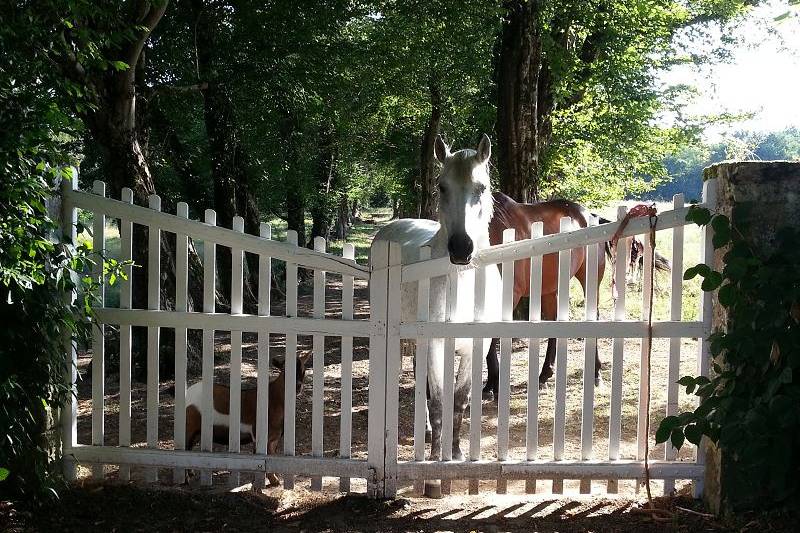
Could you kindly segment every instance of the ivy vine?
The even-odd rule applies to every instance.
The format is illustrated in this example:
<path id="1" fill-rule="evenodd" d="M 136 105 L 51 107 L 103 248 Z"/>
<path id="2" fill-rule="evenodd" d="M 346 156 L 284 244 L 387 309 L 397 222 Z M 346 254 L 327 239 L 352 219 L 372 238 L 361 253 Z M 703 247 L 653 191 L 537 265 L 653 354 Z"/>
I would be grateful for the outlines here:
<path id="1" fill-rule="evenodd" d="M 713 245 L 715 249 L 726 248 L 721 273 L 704 264 L 688 267 L 683 277 L 687 280 L 701 275 L 703 291 L 717 291 L 717 300 L 726 313 L 726 329 L 713 332 L 708 338 L 713 370 L 711 376 L 684 376 L 677 382 L 699 398 L 699 405 L 695 410 L 664 418 L 657 429 L 656 443 L 669 441 L 678 449 L 687 441 L 698 445 L 704 435 L 723 451 L 723 475 L 726 479 L 728 498 L 738 506 L 780 504 L 800 494 L 800 381 L 800 230 L 790 228 L 777 229 L 772 248 L 766 253 L 759 247 L 750 244 L 754 238 L 750 232 L 754 206 L 736 207 L 730 217 L 692 205 L 686 219 L 701 226 L 710 224 L 714 230 Z"/>

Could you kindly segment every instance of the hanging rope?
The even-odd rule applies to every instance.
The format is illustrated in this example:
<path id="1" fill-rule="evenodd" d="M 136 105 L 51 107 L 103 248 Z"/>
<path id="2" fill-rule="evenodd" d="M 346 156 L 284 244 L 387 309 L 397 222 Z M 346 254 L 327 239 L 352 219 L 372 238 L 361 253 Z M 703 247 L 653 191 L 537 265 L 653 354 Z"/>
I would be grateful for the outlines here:
<path id="1" fill-rule="evenodd" d="M 618 229 L 612 237 L 611 242 L 612 249 L 616 248 L 619 239 L 630 219 L 647 216 L 649 221 L 649 241 L 651 253 L 649 260 L 646 266 L 650 281 L 647 310 L 647 335 L 645 339 L 646 366 L 645 375 L 649 384 L 651 376 L 651 362 L 653 333 L 652 324 L 654 285 L 655 255 L 656 243 L 656 229 L 658 221 L 658 216 L 656 207 L 654 203 L 649 205 L 639 204 L 630 209 L 622 220 Z M 648 509 L 635 509 L 636 512 L 650 515 L 653 520 L 660 522 L 667 522 L 672 520 L 674 514 L 666 509 L 659 509 L 655 507 L 652 496 L 649 463 L 649 443 L 650 425 L 649 421 L 650 405 L 650 393 L 645 400 L 646 408 L 645 429 L 644 464 L 646 490 L 648 501 Z M 617 298 L 615 276 L 612 276 L 612 283 L 613 297 Z"/>

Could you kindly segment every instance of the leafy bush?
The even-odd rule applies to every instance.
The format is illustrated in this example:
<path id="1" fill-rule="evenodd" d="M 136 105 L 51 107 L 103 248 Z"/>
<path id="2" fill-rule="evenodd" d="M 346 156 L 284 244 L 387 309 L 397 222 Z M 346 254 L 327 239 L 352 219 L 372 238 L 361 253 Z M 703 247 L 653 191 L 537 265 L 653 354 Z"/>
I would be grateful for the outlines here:
<path id="1" fill-rule="evenodd" d="M 89 248 L 55 244 L 52 239 L 58 226 L 48 216 L 46 205 L 51 193 L 49 182 L 61 173 L 59 169 L 45 170 L 43 163 L 33 168 L 32 161 L 23 159 L 15 171 L 0 182 L 0 324 L 0 425 L 6 434 L 0 443 L 0 467 L 6 479 L 0 483 L 1 492 L 36 500 L 49 491 L 52 495 L 58 479 L 54 474 L 52 447 L 45 434 L 46 425 L 54 407 L 62 403 L 69 392 L 64 378 L 68 368 L 64 347 L 65 335 L 73 335 L 85 340 L 88 332 L 89 291 L 81 291 L 84 296 L 76 303 L 68 302 L 64 295 L 74 287 L 75 274 L 83 272 L 89 264 Z"/>
<path id="2" fill-rule="evenodd" d="M 797 229 L 782 229 L 777 232 L 773 252 L 766 257 L 748 244 L 748 213 L 743 209 L 735 209 L 731 219 L 721 214 L 713 214 L 706 209 L 692 208 L 687 219 L 700 225 L 711 224 L 715 231 L 713 243 L 716 250 L 728 246 L 722 271 L 718 272 L 703 264 L 687 269 L 684 279 L 703 276 L 702 290 L 718 292 L 718 302 L 727 314 L 726 330 L 714 332 L 709 338 L 714 371 L 712 378 L 685 376 L 679 380 L 689 394 L 695 393 L 700 399 L 698 409 L 663 419 L 657 432 L 656 442 L 670 440 L 678 449 L 686 440 L 697 445 L 705 435 L 723 451 L 723 470 L 731 504 L 739 507 L 764 506 L 786 503 L 800 494 L 800 408 L 800 233 Z"/>

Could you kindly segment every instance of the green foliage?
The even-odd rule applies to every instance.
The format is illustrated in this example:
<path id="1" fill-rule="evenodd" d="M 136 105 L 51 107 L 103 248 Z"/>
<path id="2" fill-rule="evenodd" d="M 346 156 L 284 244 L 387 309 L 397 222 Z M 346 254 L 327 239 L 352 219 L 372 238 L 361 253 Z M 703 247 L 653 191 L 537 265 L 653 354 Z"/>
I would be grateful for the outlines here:
<path id="1" fill-rule="evenodd" d="M 793 229 L 778 229 L 772 253 L 766 256 L 755 252 L 744 236 L 748 234 L 750 213 L 735 208 L 732 219 L 704 208 L 693 207 L 686 219 L 701 225 L 711 224 L 714 229 L 713 245 L 715 249 L 726 249 L 721 273 L 703 264 L 688 268 L 683 279 L 702 276 L 704 291 L 718 291 L 718 301 L 727 316 L 725 331 L 714 332 L 707 340 L 713 359 L 713 377 L 685 376 L 678 381 L 690 393 L 699 397 L 699 405 L 694 411 L 664 418 L 656 433 L 657 443 L 669 440 L 678 448 L 685 440 L 698 445 L 703 435 L 719 445 L 728 461 L 722 468 L 734 485 L 730 492 L 732 498 L 745 505 L 781 504 L 800 494 L 800 459 L 795 452 L 800 443 L 800 322 L 800 231 Z"/>

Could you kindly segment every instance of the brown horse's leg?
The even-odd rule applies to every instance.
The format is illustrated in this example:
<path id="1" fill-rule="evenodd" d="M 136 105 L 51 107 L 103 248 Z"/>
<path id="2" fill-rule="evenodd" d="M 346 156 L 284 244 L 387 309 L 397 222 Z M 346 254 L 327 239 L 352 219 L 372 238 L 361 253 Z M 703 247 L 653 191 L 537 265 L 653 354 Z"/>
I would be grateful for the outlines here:
<path id="1" fill-rule="evenodd" d="M 600 248 L 598 262 L 598 277 L 596 300 L 598 304 L 595 314 L 595 319 L 599 319 L 599 292 L 600 282 L 603 278 L 605 267 L 605 256 L 602 248 Z M 586 264 L 584 261 L 576 272 L 575 277 L 580 282 L 585 300 L 587 288 Z M 600 386 L 602 383 L 602 377 L 600 371 L 602 367 L 602 363 L 599 357 L 599 351 L 596 344 L 595 347 L 595 386 Z"/>
<path id="2" fill-rule="evenodd" d="M 499 371 L 498 352 L 499 338 L 493 338 L 486 356 L 487 369 L 488 373 L 487 377 L 487 381 L 483 389 L 482 394 L 483 399 L 488 400 L 494 399 L 496 402 L 498 397 L 499 383 Z"/>
<path id="3" fill-rule="evenodd" d="M 543 388 L 544 384 L 551 378 L 554 372 L 556 342 L 556 338 L 548 338 L 547 347 L 544 365 L 543 363 L 539 379 L 539 388 Z M 541 316 L 542 320 L 556 320 L 557 303 L 556 292 L 542 296 Z"/>

